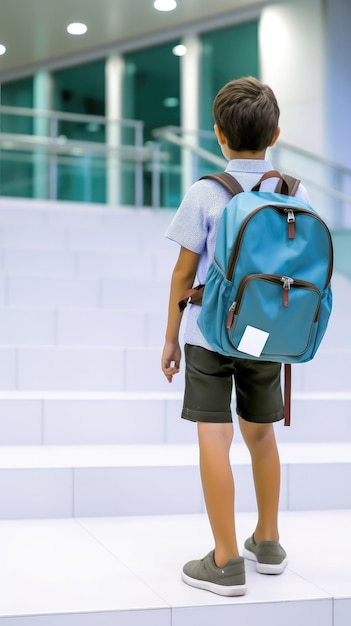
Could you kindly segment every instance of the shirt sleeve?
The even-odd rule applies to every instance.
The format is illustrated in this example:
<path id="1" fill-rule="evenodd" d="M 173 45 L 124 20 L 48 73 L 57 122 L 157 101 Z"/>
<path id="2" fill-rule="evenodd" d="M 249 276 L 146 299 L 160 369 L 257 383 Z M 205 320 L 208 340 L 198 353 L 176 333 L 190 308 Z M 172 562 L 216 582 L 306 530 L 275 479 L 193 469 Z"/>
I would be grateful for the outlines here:
<path id="1" fill-rule="evenodd" d="M 309 204 L 310 202 L 309 195 L 305 187 L 300 183 L 295 195 L 296 198 L 301 200 Z"/>
<path id="2" fill-rule="evenodd" d="M 204 189 L 206 186 L 203 181 L 196 181 L 189 189 L 183 199 L 172 221 L 165 234 L 166 238 L 176 242 L 181 246 L 195 253 L 201 254 L 205 248 L 208 231 L 205 203 L 206 197 Z"/>

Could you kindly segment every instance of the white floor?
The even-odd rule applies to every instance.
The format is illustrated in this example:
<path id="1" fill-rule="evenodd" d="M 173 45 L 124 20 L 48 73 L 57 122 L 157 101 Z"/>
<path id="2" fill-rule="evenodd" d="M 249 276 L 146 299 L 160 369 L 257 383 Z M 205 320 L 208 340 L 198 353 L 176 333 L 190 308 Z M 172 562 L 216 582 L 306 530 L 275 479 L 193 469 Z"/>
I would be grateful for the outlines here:
<path id="1" fill-rule="evenodd" d="M 225 598 L 189 587 L 180 580 L 181 567 L 185 561 L 203 556 L 213 545 L 206 515 L 202 515 L 0 521 L 0 624 L 15 626 L 107 625 L 142 626 L 212 626 L 222 619 L 239 626 L 268 623 L 272 626 L 349 626 L 351 618 L 351 545 L 349 538 L 351 526 L 351 510 L 339 511 L 283 512 L 280 519 L 281 540 L 289 554 L 289 566 L 282 576 L 266 576 L 257 574 L 252 563 L 247 563 L 247 595 L 239 598 Z M 255 521 L 254 514 L 240 513 L 237 517 L 237 532 L 241 544 L 252 531 Z"/>

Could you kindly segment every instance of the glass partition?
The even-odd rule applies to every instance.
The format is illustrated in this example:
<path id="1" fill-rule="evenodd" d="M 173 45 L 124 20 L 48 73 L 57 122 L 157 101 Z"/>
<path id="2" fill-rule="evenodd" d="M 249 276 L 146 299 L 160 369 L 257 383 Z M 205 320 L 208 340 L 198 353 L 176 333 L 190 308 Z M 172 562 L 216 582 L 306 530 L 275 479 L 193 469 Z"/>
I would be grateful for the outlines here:
<path id="1" fill-rule="evenodd" d="M 249 75 L 259 78 L 258 29 L 258 21 L 254 20 L 218 30 L 205 33 L 201 36 L 202 48 L 201 70 L 200 127 L 207 130 L 213 130 L 212 105 L 215 95 L 226 83 L 234 79 Z"/>
<path id="2" fill-rule="evenodd" d="M 107 122 L 104 117 L 69 113 L 37 111 L 21 107 L 13 107 L 1 106 L 0 114 L 0 195 L 5 196 L 44 198 L 75 201 L 106 203 L 113 196 L 118 204 L 126 203 L 123 199 L 127 197 L 130 205 L 143 205 L 143 185 L 142 172 L 145 161 L 152 159 L 152 150 L 143 147 L 143 123 L 136 121 L 123 120 L 117 123 L 124 140 L 122 145 L 110 146 L 104 141 L 107 134 Z M 95 135 L 93 141 L 83 130 L 90 125 L 100 128 L 100 139 Z M 108 196 L 107 174 L 111 187 L 115 187 L 114 193 Z M 60 133 L 64 127 L 65 134 Z"/>

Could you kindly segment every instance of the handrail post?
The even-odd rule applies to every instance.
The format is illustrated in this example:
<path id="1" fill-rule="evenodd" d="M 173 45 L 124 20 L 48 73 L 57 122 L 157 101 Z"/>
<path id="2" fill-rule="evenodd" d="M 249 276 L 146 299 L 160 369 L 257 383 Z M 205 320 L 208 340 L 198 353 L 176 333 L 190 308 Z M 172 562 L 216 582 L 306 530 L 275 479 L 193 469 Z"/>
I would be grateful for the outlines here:
<path id="1" fill-rule="evenodd" d="M 49 155 L 49 200 L 57 200 L 58 184 L 58 163 L 57 154 L 51 151 Z M 50 124 L 49 135 L 52 140 L 57 140 L 58 136 L 58 118 L 50 118 Z"/>
<path id="2" fill-rule="evenodd" d="M 160 208 L 161 204 L 161 151 L 160 144 L 154 143 L 152 147 L 152 208 L 156 209 Z"/>
<path id="3" fill-rule="evenodd" d="M 138 123 L 135 128 L 135 146 L 137 155 L 135 161 L 135 165 L 134 169 L 135 173 L 135 205 L 139 207 L 143 206 L 144 198 L 143 180 L 144 170 L 143 159 L 142 155 L 143 139 L 143 127 L 142 123 Z"/>

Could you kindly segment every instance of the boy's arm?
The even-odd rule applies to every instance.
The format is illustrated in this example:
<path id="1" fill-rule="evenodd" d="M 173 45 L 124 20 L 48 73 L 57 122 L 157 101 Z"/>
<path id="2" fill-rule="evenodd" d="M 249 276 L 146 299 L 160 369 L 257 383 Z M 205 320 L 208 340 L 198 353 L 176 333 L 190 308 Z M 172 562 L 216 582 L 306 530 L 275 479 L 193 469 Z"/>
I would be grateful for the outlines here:
<path id="1" fill-rule="evenodd" d="M 190 289 L 193 285 L 195 278 L 199 257 L 200 255 L 185 248 L 181 247 L 179 255 L 172 275 L 169 302 L 168 315 L 168 320 L 164 347 L 161 360 L 161 368 L 168 381 L 172 383 L 173 375 L 179 372 L 180 367 L 181 351 L 179 345 L 179 333 L 182 316 L 178 304 L 186 290 Z"/>

